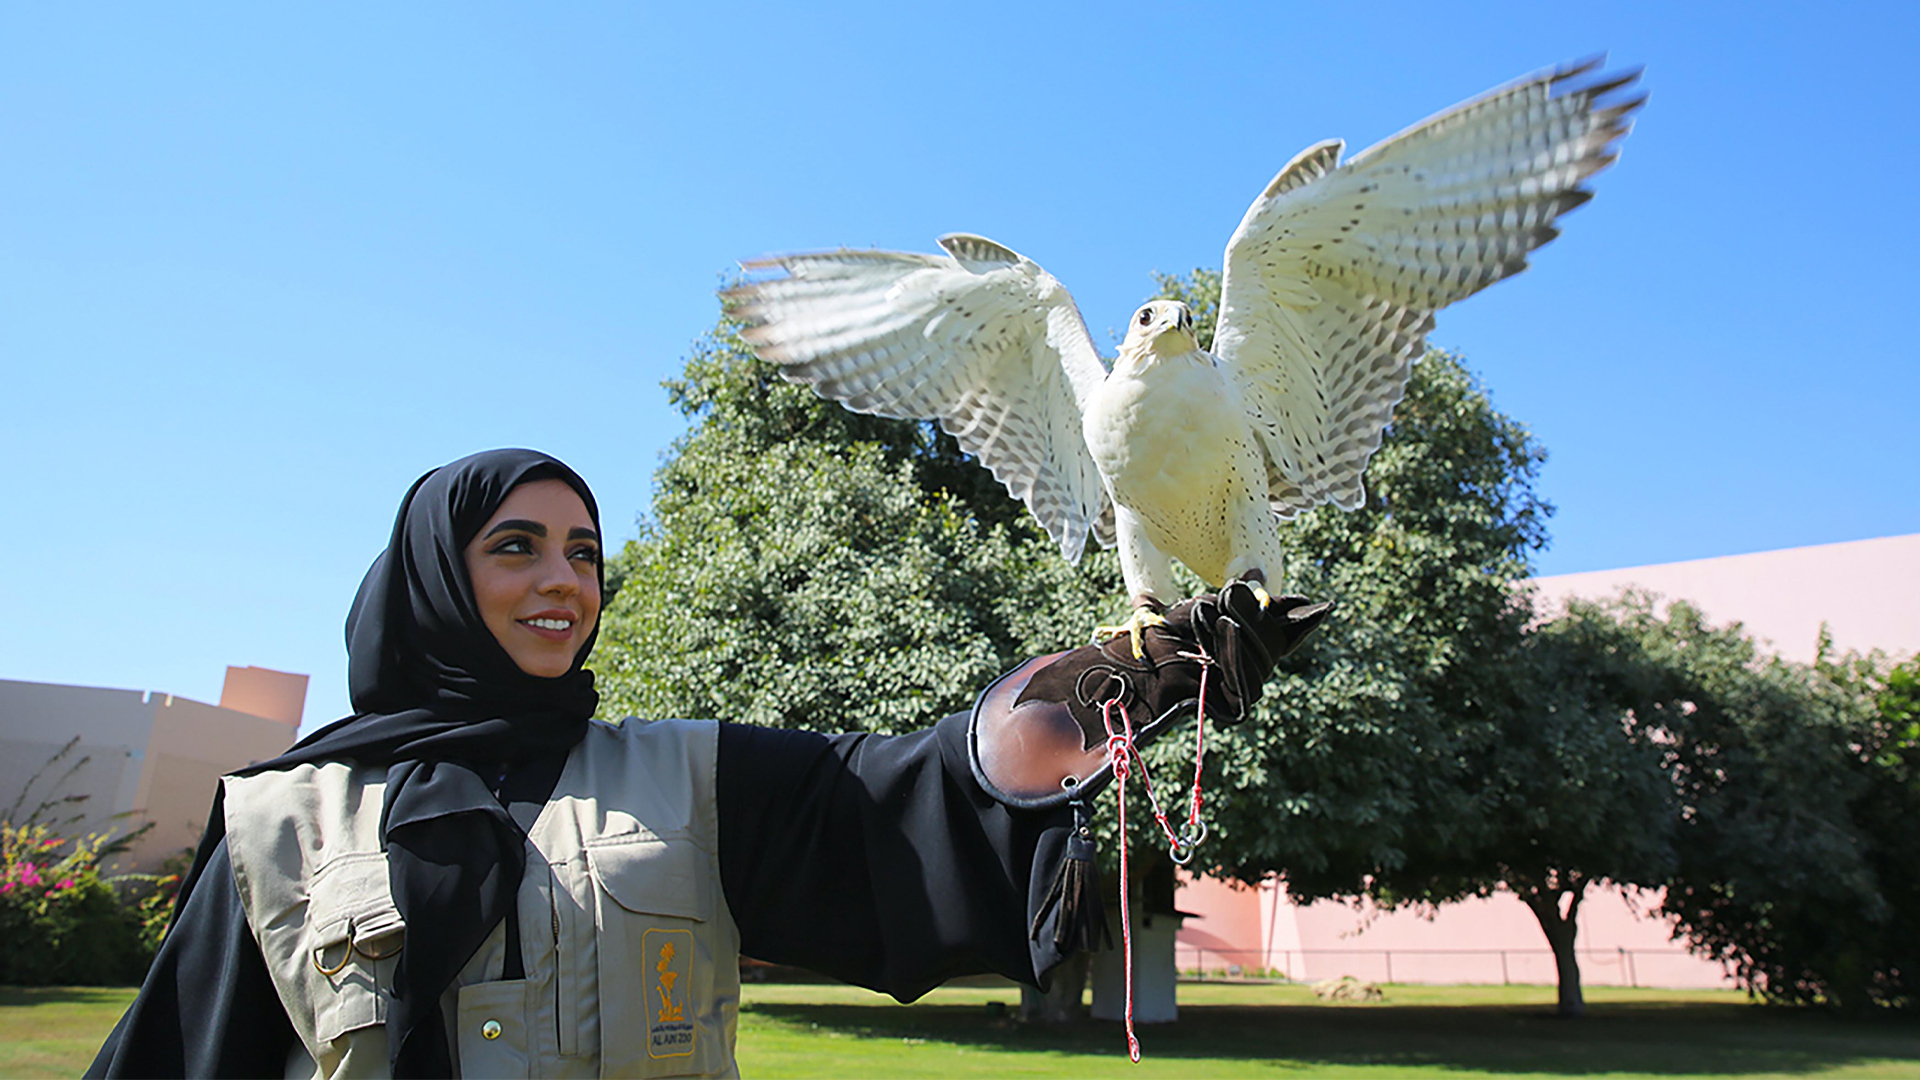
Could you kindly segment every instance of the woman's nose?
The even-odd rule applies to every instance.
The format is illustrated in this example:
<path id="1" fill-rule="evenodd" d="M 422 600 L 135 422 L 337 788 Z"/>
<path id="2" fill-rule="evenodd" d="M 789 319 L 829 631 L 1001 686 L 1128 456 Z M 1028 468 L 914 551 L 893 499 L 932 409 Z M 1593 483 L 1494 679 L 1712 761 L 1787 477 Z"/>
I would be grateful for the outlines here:
<path id="1" fill-rule="evenodd" d="M 544 594 L 567 595 L 577 592 L 579 588 L 578 578 L 569 561 L 565 559 L 541 561 L 541 573 L 537 585 L 538 591 Z"/>

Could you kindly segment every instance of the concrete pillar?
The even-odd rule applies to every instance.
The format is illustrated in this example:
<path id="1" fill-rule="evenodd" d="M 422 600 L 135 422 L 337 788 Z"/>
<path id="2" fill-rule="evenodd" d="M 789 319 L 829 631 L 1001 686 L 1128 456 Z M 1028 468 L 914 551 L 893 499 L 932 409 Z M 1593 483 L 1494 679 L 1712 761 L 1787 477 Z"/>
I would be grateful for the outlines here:
<path id="1" fill-rule="evenodd" d="M 1177 1020 L 1175 938 L 1183 918 L 1171 914 L 1143 915 L 1136 907 L 1133 913 L 1134 1020 L 1136 1024 L 1170 1023 Z M 1097 1019 L 1124 1020 L 1126 1003 L 1125 960 L 1118 931 L 1120 921 L 1117 907 L 1108 908 L 1109 925 L 1116 929 L 1113 949 L 1095 953 L 1092 958 L 1092 1016 Z"/>

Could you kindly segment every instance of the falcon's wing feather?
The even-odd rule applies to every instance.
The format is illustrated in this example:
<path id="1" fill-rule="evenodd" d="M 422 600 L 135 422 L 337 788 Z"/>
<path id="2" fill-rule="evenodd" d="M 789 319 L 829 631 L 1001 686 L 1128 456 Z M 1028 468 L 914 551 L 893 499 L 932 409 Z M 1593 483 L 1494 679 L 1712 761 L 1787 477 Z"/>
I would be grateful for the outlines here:
<path id="1" fill-rule="evenodd" d="M 1102 548 L 1114 548 L 1118 545 L 1117 520 L 1114 505 L 1110 499 L 1103 498 L 1100 512 L 1092 526 L 1094 538 Z"/>
<path id="2" fill-rule="evenodd" d="M 1591 198 L 1582 181 L 1612 162 L 1643 96 L 1615 97 L 1639 75 L 1593 76 L 1598 59 L 1526 78 L 1454 107 L 1339 164 L 1340 141 L 1321 142 L 1296 156 L 1253 204 L 1228 245 L 1215 353 L 1232 372 L 1268 452 L 1274 509 L 1284 516 L 1329 500 L 1349 510 L 1363 503 L 1362 472 L 1404 392 L 1412 361 L 1423 351 L 1434 312 L 1526 267 L 1528 253 L 1556 237 L 1555 218 Z"/>
<path id="3" fill-rule="evenodd" d="M 748 272 L 783 271 L 783 275 L 745 282 L 726 293 L 732 313 L 743 322 L 742 336 L 760 357 L 780 366 L 783 375 L 859 412 L 904 419 L 934 419 L 1029 508 L 1068 559 L 1077 561 L 1106 501 L 1105 490 L 1081 433 L 1082 406 L 1107 372 L 1067 290 L 1033 262 L 986 238 L 957 233 L 940 239 L 947 256 L 874 251 L 839 251 L 768 258 L 742 264 Z"/>

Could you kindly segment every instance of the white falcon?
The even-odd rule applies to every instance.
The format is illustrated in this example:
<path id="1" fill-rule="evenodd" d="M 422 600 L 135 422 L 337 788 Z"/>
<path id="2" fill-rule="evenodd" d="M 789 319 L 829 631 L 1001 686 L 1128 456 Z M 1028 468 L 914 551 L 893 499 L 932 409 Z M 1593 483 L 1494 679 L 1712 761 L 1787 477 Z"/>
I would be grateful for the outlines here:
<path id="1" fill-rule="evenodd" d="M 1643 96 L 1631 92 L 1639 72 L 1601 75 L 1596 59 L 1527 78 L 1458 105 L 1341 163 L 1339 139 L 1302 150 L 1261 192 L 1228 242 L 1213 352 L 1202 351 L 1185 304 L 1157 299 L 1138 309 L 1109 372 L 1068 291 L 1030 259 L 983 237 L 959 233 L 940 238 L 944 255 L 848 250 L 767 258 L 742 264 L 749 273 L 774 272 L 728 291 L 748 345 L 783 374 L 854 410 L 894 418 L 934 419 L 1024 502 L 1071 562 L 1079 560 L 1088 534 L 1118 546 L 1137 626 L 1180 595 L 1170 562 L 1177 558 L 1215 588 L 1242 576 L 1279 585 L 1282 568 L 1277 522 L 1326 501 L 1351 511 L 1364 503 L 1362 472 L 1377 448 L 1438 310 L 1526 267 L 1528 253 L 1557 236 L 1555 220 L 1591 197 L 1583 181 L 1612 162 Z"/>

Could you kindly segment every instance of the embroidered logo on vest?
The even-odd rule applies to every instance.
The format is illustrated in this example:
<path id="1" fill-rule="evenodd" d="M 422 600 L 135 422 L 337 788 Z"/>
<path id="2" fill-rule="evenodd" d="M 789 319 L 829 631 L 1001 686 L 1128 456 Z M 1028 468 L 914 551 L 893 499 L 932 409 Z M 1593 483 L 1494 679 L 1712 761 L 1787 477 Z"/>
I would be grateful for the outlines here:
<path id="1" fill-rule="evenodd" d="M 648 1052 L 651 1058 L 690 1056 L 695 1049 L 695 1024 L 686 1014 L 691 988 L 694 947 L 692 931 L 649 928 L 643 935 L 642 955 L 647 958 L 655 974 L 651 995 L 646 1010 L 649 1031 Z"/>

